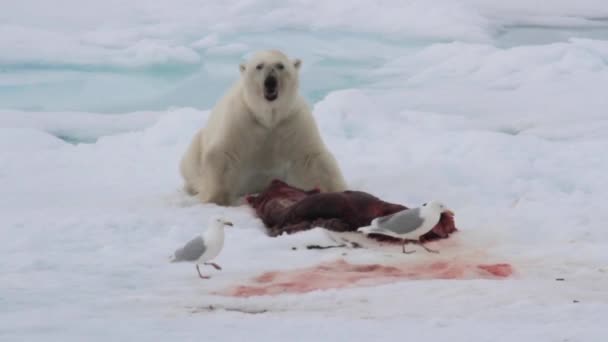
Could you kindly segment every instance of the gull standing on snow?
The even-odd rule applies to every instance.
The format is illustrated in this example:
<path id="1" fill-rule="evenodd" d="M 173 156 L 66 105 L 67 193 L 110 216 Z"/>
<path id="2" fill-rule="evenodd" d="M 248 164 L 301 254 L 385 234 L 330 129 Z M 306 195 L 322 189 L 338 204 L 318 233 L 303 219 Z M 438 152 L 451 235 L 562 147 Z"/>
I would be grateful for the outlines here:
<path id="1" fill-rule="evenodd" d="M 390 215 L 379 217 L 371 221 L 371 225 L 359 228 L 358 231 L 366 234 L 378 234 L 390 236 L 396 238 L 403 239 L 403 243 L 402 247 L 403 253 L 408 254 L 415 252 L 415 251 L 406 252 L 405 247 L 406 242 L 413 242 L 420 245 L 429 252 L 439 253 L 426 247 L 419 241 L 420 234 L 421 236 L 435 227 L 439 221 L 442 213 L 445 212 L 453 216 L 455 214 L 442 203 L 437 201 L 431 201 L 424 204 L 420 207 L 407 210 L 403 210 Z"/>
<path id="2" fill-rule="evenodd" d="M 212 220 L 210 227 L 202 234 L 192 239 L 182 247 L 176 250 L 171 258 L 171 262 L 191 262 L 196 263 L 196 268 L 201 279 L 209 279 L 211 276 L 203 276 L 200 271 L 199 264 L 208 265 L 213 266 L 216 270 L 221 270 L 221 267 L 215 263 L 209 261 L 216 257 L 222 250 L 224 242 L 224 226 L 234 226 L 231 222 L 219 218 Z"/>

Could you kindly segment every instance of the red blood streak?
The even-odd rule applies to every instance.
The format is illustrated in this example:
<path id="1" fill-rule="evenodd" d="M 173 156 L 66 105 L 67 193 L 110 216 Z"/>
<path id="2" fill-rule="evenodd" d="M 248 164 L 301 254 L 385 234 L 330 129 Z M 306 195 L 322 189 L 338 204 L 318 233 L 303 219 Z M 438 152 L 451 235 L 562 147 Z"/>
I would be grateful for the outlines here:
<path id="1" fill-rule="evenodd" d="M 493 275 L 499 277 L 509 277 L 513 272 L 512 266 L 509 264 L 502 263 L 504 264 L 477 265 L 479 266 L 476 266 L 480 269 L 484 270 Z"/>
<path id="2" fill-rule="evenodd" d="M 341 259 L 336 261 L 320 264 L 312 267 L 295 270 L 266 272 L 252 279 L 250 284 L 238 286 L 221 292 L 219 294 L 238 297 L 245 297 L 291 293 L 303 293 L 320 290 L 370 286 L 392 283 L 400 281 L 423 279 L 492 279 L 509 277 L 513 272 L 512 266 L 506 263 L 496 264 L 477 264 L 455 261 L 442 261 L 425 264 L 412 265 L 408 264 L 388 266 L 377 264 L 352 264 Z"/>

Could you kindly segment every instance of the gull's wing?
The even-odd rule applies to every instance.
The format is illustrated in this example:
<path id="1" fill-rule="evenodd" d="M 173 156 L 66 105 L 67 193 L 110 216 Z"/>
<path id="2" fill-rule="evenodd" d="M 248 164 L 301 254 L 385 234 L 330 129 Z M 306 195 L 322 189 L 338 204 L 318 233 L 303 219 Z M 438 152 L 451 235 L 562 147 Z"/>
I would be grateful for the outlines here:
<path id="1" fill-rule="evenodd" d="M 186 243 L 183 247 L 176 250 L 172 262 L 187 261 L 194 261 L 200 258 L 206 250 L 207 248 L 203 239 L 201 236 L 199 236 Z"/>
<path id="2" fill-rule="evenodd" d="M 412 232 L 422 226 L 424 222 L 424 218 L 420 214 L 420 207 L 402 211 L 383 217 L 380 218 L 376 223 L 378 230 L 385 230 L 397 234 L 406 234 Z"/>

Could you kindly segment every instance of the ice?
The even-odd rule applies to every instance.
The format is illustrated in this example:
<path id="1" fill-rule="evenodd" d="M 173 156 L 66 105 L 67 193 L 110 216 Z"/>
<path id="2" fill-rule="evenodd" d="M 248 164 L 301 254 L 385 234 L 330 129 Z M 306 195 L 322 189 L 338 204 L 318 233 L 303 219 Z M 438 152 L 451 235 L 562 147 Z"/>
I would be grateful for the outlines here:
<path id="1" fill-rule="evenodd" d="M 606 334 L 608 241 L 606 204 L 608 151 L 608 96 L 608 4 L 601 0 L 537 2 L 523 1 L 302 1 L 93 1 L 61 0 L 47 3 L 28 0 L 1 2 L 0 23 L 0 324 L 1 341 L 214 340 L 310 340 L 393 341 L 400 339 L 425 339 L 435 341 L 602 341 Z M 303 60 L 301 87 L 312 108 L 324 139 L 337 158 L 351 188 L 367 191 L 386 200 L 412 206 L 439 198 L 455 210 L 458 233 L 432 247 L 442 251 L 438 256 L 420 252 L 405 256 L 384 248 L 307 250 L 308 244 L 333 245 L 335 236 L 318 229 L 276 238 L 265 236 L 262 224 L 249 208 L 204 205 L 183 193 L 177 165 L 193 134 L 204 124 L 212 106 L 238 74 L 238 64 L 255 49 L 278 48 Z M 243 284 L 267 271 L 300 269 L 343 258 L 351 263 L 422 264 L 435 261 L 471 263 L 510 263 L 516 274 L 506 279 L 450 279 L 401 280 L 389 284 L 250 298 L 225 297 L 213 293 Z M 213 279 L 201 282 L 193 265 L 167 263 L 170 253 L 204 229 L 209 215 L 226 215 L 236 226 L 226 230 L 226 247 L 216 261 L 224 270 L 205 269 Z"/>
<path id="2" fill-rule="evenodd" d="M 34 129 L 45 132 L 70 142 L 92 142 L 103 136 L 138 130 L 151 126 L 166 112 L 136 112 L 120 115 L 106 115 L 97 113 L 77 112 L 31 112 L 0 110 L 0 126 L 7 130 L 11 128 Z M 22 137 L 19 142 L 26 148 L 30 141 L 28 137 Z"/>
<path id="3" fill-rule="evenodd" d="M 305 93 L 313 101 L 317 101 L 330 91 L 366 85 L 370 68 L 438 42 L 456 42 L 504 47 L 561 42 L 578 37 L 603 40 L 608 33 L 607 10 L 600 2 L 589 1 L 573 6 L 570 2 L 560 1 L 547 8 L 522 1 L 505 3 L 470 0 L 452 1 L 383 1 L 371 5 L 364 1 L 315 2 L 291 0 L 278 3 L 274 1 L 207 1 L 203 3 L 188 0 L 111 2 L 61 0 L 52 4 L 41 4 L 37 1 L 6 2 L 0 17 L 0 67 L 3 73 L 0 78 L 0 108 L 47 111 L 68 111 L 125 112 L 141 110 L 163 110 L 172 105 L 197 107 L 205 110 L 212 106 L 219 93 L 239 73 L 233 66 L 252 50 L 270 47 L 282 48 L 306 61 L 305 81 L 315 79 L 315 87 L 304 82 Z"/>

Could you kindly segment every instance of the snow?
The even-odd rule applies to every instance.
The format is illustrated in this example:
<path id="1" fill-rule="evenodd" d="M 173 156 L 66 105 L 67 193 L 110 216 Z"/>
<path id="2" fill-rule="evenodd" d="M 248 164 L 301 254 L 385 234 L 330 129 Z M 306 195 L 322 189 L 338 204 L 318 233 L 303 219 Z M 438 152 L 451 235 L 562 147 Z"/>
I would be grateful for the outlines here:
<path id="1" fill-rule="evenodd" d="M 606 209 L 608 128 L 606 86 L 608 82 L 608 6 L 601 0 L 537 2 L 523 1 L 389 1 L 371 2 L 249 1 L 56 1 L 47 4 L 31 0 L 3 3 L 0 18 L 0 312 L 0 341 L 214 340 L 315 340 L 388 341 L 425 338 L 435 341 L 603 341 L 608 331 L 603 321 L 608 312 L 608 238 Z M 238 63 L 255 49 L 277 47 L 303 60 L 302 90 L 313 106 L 323 138 L 338 160 L 351 188 L 367 191 L 385 200 L 412 206 L 438 198 L 455 210 L 458 233 L 431 246 L 442 253 L 401 255 L 396 248 L 306 250 L 306 244 L 330 245 L 335 242 L 321 228 L 275 239 L 265 235 L 261 223 L 246 206 L 227 208 L 202 204 L 182 193 L 178 163 L 193 134 L 206 120 L 209 109 L 238 74 Z M 352 263 L 419 265 L 439 261 L 459 263 L 510 263 L 516 272 L 509 278 L 423 279 L 285 295 L 236 298 L 215 293 L 247 282 L 267 271 L 300 269 L 343 258 Z M 205 269 L 213 279 L 201 282 L 193 265 L 167 263 L 170 253 L 204 229 L 209 216 L 221 214 L 236 224 L 227 230 L 225 249 L 216 261 L 224 270 Z"/>

